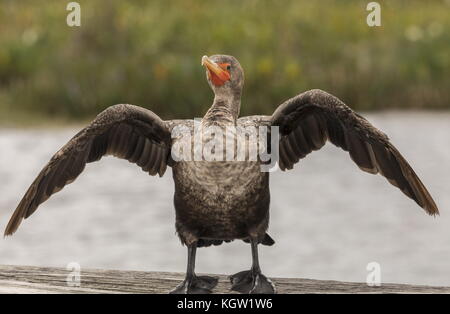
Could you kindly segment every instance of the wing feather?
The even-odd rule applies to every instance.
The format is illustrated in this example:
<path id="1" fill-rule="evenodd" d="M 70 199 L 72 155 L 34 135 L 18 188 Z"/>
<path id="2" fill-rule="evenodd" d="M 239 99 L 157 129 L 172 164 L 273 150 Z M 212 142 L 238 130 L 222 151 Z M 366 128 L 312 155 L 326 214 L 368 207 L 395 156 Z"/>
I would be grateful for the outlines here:
<path id="1" fill-rule="evenodd" d="M 296 162 L 313 151 L 321 148 L 327 140 L 346 151 L 359 168 L 366 172 L 373 174 L 380 173 L 393 185 L 397 187 L 407 196 L 411 198 L 429 214 L 434 215 L 439 213 L 437 206 L 429 193 L 417 175 L 405 159 L 392 144 L 384 133 L 372 126 L 365 118 L 354 112 L 339 99 L 321 90 L 312 90 L 301 94 L 287 101 L 279 106 L 270 119 L 271 126 L 279 126 L 281 135 L 279 149 L 279 165 L 282 170 L 291 169 Z"/>
<path id="2" fill-rule="evenodd" d="M 167 167 L 167 158 L 170 152 L 171 144 L 171 136 L 170 131 L 165 122 L 152 112 L 140 107 L 129 105 L 116 105 L 107 109 L 98 115 L 91 124 L 79 132 L 62 148 L 56 153 L 42 170 L 26 192 L 12 216 L 5 230 L 5 235 L 11 235 L 16 231 L 23 219 L 28 217 L 35 212 L 39 205 L 46 201 L 50 196 L 75 180 L 83 171 L 87 163 L 98 161 L 105 155 L 112 155 L 133 162 L 152 175 L 163 175 Z"/>

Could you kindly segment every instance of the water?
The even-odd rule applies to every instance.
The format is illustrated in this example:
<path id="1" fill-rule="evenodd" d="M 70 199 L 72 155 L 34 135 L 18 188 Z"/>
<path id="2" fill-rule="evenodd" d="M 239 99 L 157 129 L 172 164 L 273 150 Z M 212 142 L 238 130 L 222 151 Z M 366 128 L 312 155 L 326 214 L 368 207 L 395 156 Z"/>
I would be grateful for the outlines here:
<path id="1" fill-rule="evenodd" d="M 366 265 L 373 261 L 380 262 L 383 282 L 450 285 L 450 227 L 450 161 L 450 113 L 382 113 L 368 115 L 369 120 L 386 132 L 426 184 L 441 210 L 441 216 L 436 218 L 429 217 L 415 204 L 381 177 L 363 173 L 355 166 L 346 153 L 329 144 L 323 149 L 310 155 L 289 172 L 273 174 L 271 178 L 272 201 L 270 234 L 277 241 L 273 247 L 261 247 L 261 262 L 263 270 L 268 276 L 300 277 L 352 281 L 365 281 L 367 274 Z M 173 185 L 170 171 L 162 178 L 148 176 L 137 167 L 125 161 L 107 157 L 100 162 L 88 165 L 84 173 L 72 184 L 43 204 L 31 218 L 24 221 L 19 230 L 13 237 L 0 240 L 0 264 L 36 265 L 65 267 L 69 262 L 76 261 L 83 267 L 137 270 L 185 271 L 186 253 L 175 234 L 172 200 Z M 24 192 L 45 163 L 77 130 L 28 130 L 0 129 L 0 227 L 3 229 Z M 230 274 L 249 268 L 251 260 L 249 245 L 236 241 L 226 245 L 198 250 L 197 271 Z"/>

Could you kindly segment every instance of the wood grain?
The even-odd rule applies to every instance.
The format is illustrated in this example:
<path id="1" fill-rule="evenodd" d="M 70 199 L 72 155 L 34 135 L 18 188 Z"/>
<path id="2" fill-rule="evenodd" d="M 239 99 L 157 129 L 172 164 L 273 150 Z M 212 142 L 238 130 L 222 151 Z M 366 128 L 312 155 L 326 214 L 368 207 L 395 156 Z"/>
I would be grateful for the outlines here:
<path id="1" fill-rule="evenodd" d="M 81 269 L 81 287 L 68 287 L 66 279 L 70 272 L 63 268 L 20 266 L 0 266 L 0 293 L 27 293 L 31 294 L 74 293 L 90 294 L 103 293 L 156 293 L 163 294 L 167 293 L 181 282 L 184 277 L 184 273 L 154 272 L 90 269 Z M 438 287 L 398 284 L 383 284 L 379 287 L 370 287 L 363 283 L 358 283 L 322 280 L 317 280 L 297 278 L 271 278 L 277 287 L 278 293 L 286 294 L 305 293 L 450 293 L 450 287 Z M 220 278 L 218 286 L 214 289 L 214 293 L 219 293 L 230 294 L 230 285 L 226 275 L 216 275 Z"/>

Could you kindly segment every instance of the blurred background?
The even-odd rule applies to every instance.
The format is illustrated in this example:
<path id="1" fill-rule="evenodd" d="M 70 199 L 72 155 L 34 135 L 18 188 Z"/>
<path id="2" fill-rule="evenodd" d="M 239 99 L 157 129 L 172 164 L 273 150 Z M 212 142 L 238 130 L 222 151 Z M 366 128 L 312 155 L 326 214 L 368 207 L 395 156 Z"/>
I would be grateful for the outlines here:
<path id="1" fill-rule="evenodd" d="M 222 53 L 236 56 L 246 72 L 241 114 L 271 114 L 279 103 L 307 89 L 321 88 L 337 96 L 388 134 L 429 188 L 442 212 L 439 218 L 430 218 L 382 178 L 361 173 L 346 154 L 331 146 L 310 156 L 289 173 L 275 173 L 272 177 L 272 222 L 270 233 L 277 242 L 274 247 L 262 249 L 262 264 L 267 275 L 360 281 L 366 281 L 366 264 L 375 260 L 381 264 L 383 281 L 426 284 L 450 285 L 449 259 L 450 153 L 450 1 L 380 1 L 382 27 L 368 27 L 366 6 L 369 1 L 191 1 L 77 1 L 81 6 L 81 28 L 66 25 L 66 1 L 0 0 L 0 228 L 4 227 L 26 189 L 51 155 L 85 124 L 104 108 L 117 103 L 129 103 L 147 107 L 165 119 L 201 117 L 212 102 L 212 94 L 206 82 L 204 70 L 200 65 L 201 56 Z M 77 181 L 42 205 L 38 213 L 24 223 L 14 237 L 0 241 L 0 264 L 60 266 L 76 260 L 84 267 L 185 271 L 185 252 L 174 234 L 173 189 L 170 171 L 161 179 L 149 177 L 134 166 L 124 161 L 105 158 L 102 162 L 90 165 Z M 230 274 L 250 267 L 250 250 L 247 244 L 235 243 L 199 251 L 198 271 Z"/>

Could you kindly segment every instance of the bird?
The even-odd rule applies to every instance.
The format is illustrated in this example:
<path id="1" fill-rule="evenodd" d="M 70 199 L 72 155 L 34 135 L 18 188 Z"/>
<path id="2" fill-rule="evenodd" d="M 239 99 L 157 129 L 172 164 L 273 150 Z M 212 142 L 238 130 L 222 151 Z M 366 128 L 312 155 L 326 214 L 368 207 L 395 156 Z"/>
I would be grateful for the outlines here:
<path id="1" fill-rule="evenodd" d="M 277 169 L 284 172 L 291 169 L 311 152 L 320 150 L 328 141 L 347 152 L 355 164 L 364 172 L 382 175 L 394 186 L 419 205 L 428 215 L 439 215 L 438 208 L 430 194 L 412 168 L 385 134 L 335 96 L 319 89 L 308 90 L 281 103 L 271 115 L 260 115 L 240 117 L 241 98 L 244 84 L 244 71 L 238 60 L 234 56 L 218 54 L 201 58 L 201 63 L 205 68 L 206 79 L 214 94 L 213 103 L 201 120 L 196 122 L 188 119 L 164 120 L 148 109 L 128 104 L 119 104 L 108 107 L 58 151 L 53 156 L 37 176 L 14 211 L 5 231 L 5 236 L 12 235 L 18 228 L 22 221 L 34 213 L 38 207 L 52 195 L 74 181 L 83 171 L 87 163 L 98 161 L 105 155 L 112 155 L 135 164 L 151 175 L 163 176 L 169 166 L 172 170 L 174 186 L 175 229 L 182 244 L 187 247 L 187 269 L 184 280 L 170 292 L 177 294 L 190 294 L 211 293 L 219 280 L 214 276 L 200 276 L 195 273 L 196 252 L 198 248 L 240 240 L 250 243 L 252 262 L 250 269 L 242 271 L 230 276 L 231 290 L 248 294 L 267 294 L 276 293 L 276 288 L 270 279 L 263 274 L 259 263 L 258 250 L 259 245 L 273 245 L 274 241 L 268 233 L 270 200 L 269 179 L 271 171 L 261 171 L 262 160 L 193 160 L 174 158 L 173 150 L 183 140 L 173 132 L 183 127 L 190 134 L 195 133 L 196 124 L 202 130 L 211 127 L 221 130 L 231 127 L 268 127 L 278 129 L 278 138 L 273 147 L 278 151 Z"/>

